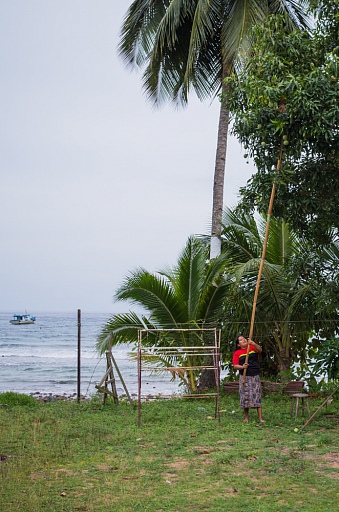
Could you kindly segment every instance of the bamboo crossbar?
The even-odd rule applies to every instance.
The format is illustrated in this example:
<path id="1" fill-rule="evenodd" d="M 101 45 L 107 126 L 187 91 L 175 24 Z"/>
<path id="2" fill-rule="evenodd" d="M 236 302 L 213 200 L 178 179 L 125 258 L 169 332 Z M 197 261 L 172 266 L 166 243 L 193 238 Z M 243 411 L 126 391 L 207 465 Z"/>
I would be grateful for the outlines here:
<path id="1" fill-rule="evenodd" d="M 158 332 L 188 332 L 186 331 L 193 332 L 216 332 L 217 328 L 182 328 L 184 329 L 176 328 L 170 328 L 168 329 L 139 329 L 140 334 L 141 333 Z"/>
<path id="2" fill-rule="evenodd" d="M 308 424 L 316 415 L 329 401 L 333 396 L 339 389 L 339 386 L 335 388 L 335 389 L 325 400 L 319 407 L 306 422 L 302 425 L 301 429 L 304 429 Z"/>
<path id="3" fill-rule="evenodd" d="M 107 377 L 108 377 L 111 372 L 111 368 L 108 368 L 104 376 L 100 382 L 99 382 L 98 386 L 102 386 L 102 385 Z"/>
<path id="4" fill-rule="evenodd" d="M 182 358 L 182 356 L 193 357 L 200 357 L 200 358 L 204 356 L 212 356 L 217 353 L 215 352 L 196 353 L 194 352 L 186 352 L 178 353 L 180 352 L 172 353 L 166 353 L 162 352 L 156 353 L 142 352 L 142 353 L 144 357 L 148 357 L 150 359 L 156 359 L 160 356 L 168 357 L 172 357 L 174 358 L 178 357 Z"/>
<path id="5" fill-rule="evenodd" d="M 157 372 L 164 371 L 183 370 L 190 370 L 209 369 L 215 369 L 215 367 L 214 366 L 210 366 L 204 365 L 206 366 L 191 366 L 183 367 L 185 366 L 176 367 L 172 366 L 168 367 L 153 367 L 145 366 L 147 367 L 141 369 L 141 371 L 159 371 Z"/>
<path id="6" fill-rule="evenodd" d="M 217 393 L 207 393 L 205 394 L 186 394 L 180 396 L 183 398 L 202 398 L 217 397 Z"/>
<path id="7" fill-rule="evenodd" d="M 162 352 L 171 351 L 175 351 L 178 353 L 185 353 L 189 351 L 197 351 L 202 350 L 210 352 L 212 352 L 217 349 L 219 349 L 219 346 L 215 345 L 211 345 L 209 346 L 192 346 L 184 347 L 180 346 L 176 347 L 177 346 L 159 347 L 141 347 L 142 352 L 143 351 L 153 351 L 153 350 L 158 353 L 159 352 L 164 351 Z"/>
<path id="8" fill-rule="evenodd" d="M 116 396 L 118 395 L 114 393 L 107 388 L 103 388 L 102 386 L 96 385 L 95 388 L 102 392 L 102 393 L 111 395 L 112 396 L 115 398 L 119 398 Z"/>

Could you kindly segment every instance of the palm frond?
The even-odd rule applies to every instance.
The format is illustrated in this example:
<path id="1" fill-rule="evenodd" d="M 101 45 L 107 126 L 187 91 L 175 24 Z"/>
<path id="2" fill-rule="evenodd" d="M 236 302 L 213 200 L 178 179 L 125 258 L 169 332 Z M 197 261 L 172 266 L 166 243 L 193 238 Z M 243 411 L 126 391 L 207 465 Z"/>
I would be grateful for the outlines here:
<path id="1" fill-rule="evenodd" d="M 258 22 L 262 22 L 269 13 L 281 13 L 285 18 L 288 29 L 299 28 L 308 28 L 309 24 L 306 14 L 306 2 L 302 1 L 273 0 L 262 2 L 257 0 L 134 0 L 126 14 L 122 26 L 118 51 L 128 67 L 133 68 L 145 67 L 143 75 L 143 87 L 147 96 L 156 107 L 167 101 L 173 102 L 176 106 L 186 106 L 191 88 L 201 100 L 215 97 L 221 89 L 222 80 L 225 75 L 231 73 L 248 54 L 252 42 L 251 27 Z"/>
<path id="2" fill-rule="evenodd" d="M 112 315 L 103 327 L 97 339 L 96 346 L 97 350 L 101 354 L 108 350 L 109 346 L 114 346 L 120 344 L 137 342 L 138 338 L 138 329 L 145 329 L 154 328 L 154 326 L 150 324 L 148 319 L 143 316 L 139 317 L 135 312 L 128 312 L 130 313 Z"/>
<path id="3" fill-rule="evenodd" d="M 159 24 L 165 14 L 170 1 L 155 2 L 152 0 L 135 0 L 129 8 L 124 19 L 120 35 L 120 42 L 118 48 L 119 53 L 130 68 L 139 67 L 149 60 L 154 44 L 155 37 L 158 29 Z"/>
<path id="4" fill-rule="evenodd" d="M 115 300 L 127 300 L 146 309 L 150 315 L 151 320 L 157 325 L 172 327 L 176 327 L 178 322 L 184 322 L 186 318 L 182 318 L 182 312 L 169 282 L 159 274 L 159 275 L 152 274 L 143 269 L 139 269 L 131 273 L 117 291 L 115 295 Z"/>
<path id="5" fill-rule="evenodd" d="M 312 20 L 308 13 L 309 5 L 309 1 L 305 0 L 272 0 L 268 2 L 268 8 L 270 14 L 282 14 L 284 17 L 286 25 L 289 31 L 297 29 L 304 29 L 309 30 L 312 26 Z"/>

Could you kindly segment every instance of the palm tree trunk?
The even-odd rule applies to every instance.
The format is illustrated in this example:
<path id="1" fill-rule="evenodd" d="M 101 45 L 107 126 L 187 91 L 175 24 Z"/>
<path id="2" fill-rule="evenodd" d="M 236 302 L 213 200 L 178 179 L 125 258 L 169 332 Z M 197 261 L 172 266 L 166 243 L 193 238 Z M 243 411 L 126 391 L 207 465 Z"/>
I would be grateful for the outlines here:
<path id="1" fill-rule="evenodd" d="M 286 354 L 286 351 L 284 347 L 283 350 L 277 352 L 278 365 L 279 367 L 279 372 L 286 372 L 289 370 L 290 370 L 291 365 L 291 361 L 289 355 Z"/>
<path id="2" fill-rule="evenodd" d="M 229 111 L 226 106 L 225 103 L 221 102 L 219 118 L 219 122 L 217 143 L 215 167 L 214 177 L 213 194 L 212 221 L 210 255 L 210 259 L 217 257 L 221 252 L 221 237 L 220 239 L 221 230 L 223 206 L 225 170 L 226 161 L 227 141 L 229 121 Z M 223 72 L 222 87 L 222 93 L 224 94 L 227 88 L 224 79 L 227 75 L 226 72 Z"/>

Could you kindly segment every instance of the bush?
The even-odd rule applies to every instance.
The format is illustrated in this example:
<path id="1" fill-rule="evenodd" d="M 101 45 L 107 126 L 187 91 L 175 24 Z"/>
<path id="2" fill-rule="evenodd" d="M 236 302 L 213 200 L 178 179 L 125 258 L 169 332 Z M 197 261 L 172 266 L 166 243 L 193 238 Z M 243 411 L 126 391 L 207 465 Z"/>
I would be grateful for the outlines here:
<path id="1" fill-rule="evenodd" d="M 3 393 L 0 393 L 0 404 L 3 405 L 12 406 L 16 406 L 37 405 L 38 402 L 31 396 L 23 394 L 21 394 L 13 392 L 7 392 Z"/>

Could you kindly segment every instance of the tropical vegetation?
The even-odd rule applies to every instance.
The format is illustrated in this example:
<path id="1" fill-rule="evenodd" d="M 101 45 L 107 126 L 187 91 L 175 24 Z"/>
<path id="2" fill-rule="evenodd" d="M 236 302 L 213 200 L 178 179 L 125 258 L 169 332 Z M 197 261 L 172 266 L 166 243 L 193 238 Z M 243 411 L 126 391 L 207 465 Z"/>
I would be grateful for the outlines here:
<path id="1" fill-rule="evenodd" d="M 319 348 L 314 356 L 314 363 L 312 366 L 312 372 L 315 376 L 324 378 L 327 377 L 328 382 L 333 381 L 339 379 L 339 338 L 337 337 L 328 340 L 323 340 Z"/>
<path id="2" fill-rule="evenodd" d="M 115 297 L 117 301 L 128 301 L 145 313 L 138 314 L 134 311 L 111 316 L 98 338 L 97 347 L 100 352 L 107 350 L 110 344 L 137 342 L 139 329 L 147 331 L 142 343 L 147 347 L 203 346 L 213 343 L 209 335 L 190 331 L 170 332 L 171 329 L 196 329 L 216 327 L 222 334 L 221 352 L 224 366 L 230 363 L 234 339 L 238 333 L 248 334 L 255 286 L 260 263 L 265 232 L 265 217 L 226 209 L 223 217 L 222 254 L 211 262 L 208 258 L 208 244 L 204 238 L 190 237 L 174 267 L 154 274 L 142 269 L 131 272 L 116 292 Z M 304 238 L 299 236 L 282 219 L 272 219 L 258 298 L 254 337 L 264 346 L 263 375 L 274 379 L 279 373 L 289 371 L 292 365 L 297 362 L 305 368 L 308 359 L 322 346 L 322 340 L 332 338 L 339 329 L 339 313 L 333 298 L 339 290 L 339 243 L 335 241 L 325 249 L 315 251 L 314 247 Z M 168 367 L 203 365 L 203 358 L 189 359 L 186 354 L 175 355 L 170 352 L 161 355 L 151 354 L 149 361 L 152 366 Z M 196 391 L 197 386 L 211 385 L 213 374 L 208 377 L 200 371 L 182 371 L 178 369 L 173 372 L 173 377 L 179 377 L 190 392 Z"/>
<path id="3" fill-rule="evenodd" d="M 140 329 L 148 332 L 143 342 L 151 348 L 203 345 L 210 343 L 200 335 L 182 331 L 212 326 L 222 330 L 223 362 L 230 360 L 231 340 L 240 332 L 248 332 L 259 265 L 264 263 L 258 297 L 254 336 L 264 347 L 264 371 L 270 377 L 288 371 L 295 362 L 305 365 L 307 358 L 316 357 L 323 340 L 333 340 L 338 333 L 339 317 L 336 298 L 339 292 L 337 220 L 328 209 L 313 205 L 318 190 L 328 190 L 329 195 L 336 190 L 338 159 L 338 59 L 337 54 L 338 18 L 335 0 L 322 1 L 316 32 L 310 34 L 293 28 L 304 25 L 305 19 L 294 2 L 288 19 L 286 11 L 250 29 L 256 19 L 269 13 L 264 9 L 258 15 L 256 2 L 240 17 L 239 2 L 164 2 L 135 0 L 127 13 L 121 35 L 120 52 L 130 65 L 145 66 L 144 87 L 155 104 L 170 99 L 178 103 L 186 103 L 192 86 L 201 98 L 223 87 L 222 112 L 232 111 L 235 133 L 245 148 L 245 158 L 253 157 L 258 170 L 242 193 L 243 199 L 235 211 L 226 210 L 218 233 L 223 249 L 217 258 L 208 260 L 208 247 L 216 233 L 212 227 L 212 237 L 191 237 L 174 268 L 154 273 L 141 269 L 133 271 L 115 293 L 115 299 L 128 301 L 143 311 L 113 315 L 104 327 L 97 343 L 100 353 L 117 343 L 137 342 Z M 203 374 L 188 367 L 203 365 L 203 359 L 189 360 L 187 354 L 163 353 L 149 360 L 160 368 L 171 368 L 178 360 L 186 370 L 171 370 L 174 377 L 179 377 L 190 392 L 195 392 Z M 277 199 L 274 205 L 275 218 L 271 219 L 265 261 L 262 256 L 268 197 L 273 185 L 277 190 Z M 236 20 L 244 20 L 242 39 L 236 29 Z M 330 180 L 319 188 L 324 168 Z M 270 4 L 270 10 L 278 9 L 279 3 Z M 310 197 L 299 186 L 309 187 Z M 172 329 L 180 330 L 180 336 L 172 333 Z M 256 206 L 260 214 L 253 214 Z"/>
<path id="4" fill-rule="evenodd" d="M 251 56 L 243 71 L 227 79 L 227 92 L 224 96 L 233 118 L 233 130 L 243 145 L 246 158 L 253 157 L 257 168 L 255 175 L 241 191 L 242 199 L 240 208 L 252 212 L 256 208 L 264 214 L 267 210 L 273 182 L 277 187 L 272 214 L 286 220 L 293 229 L 318 245 L 324 245 L 338 235 L 339 204 L 337 199 L 339 191 L 339 106 L 339 23 L 338 4 L 336 0 L 325 0 L 317 3 L 317 28 L 310 34 L 305 31 L 287 31 L 284 19 L 278 16 L 271 17 L 268 22 L 257 26 L 253 32 L 254 41 Z M 277 162 L 281 153 L 281 165 L 277 171 Z"/>
<path id="5" fill-rule="evenodd" d="M 332 288 L 338 289 L 339 244 L 335 241 L 325 249 L 317 253 L 305 238 L 297 235 L 285 221 L 273 218 L 271 221 L 266 254 L 259 291 L 255 327 L 255 338 L 263 345 L 265 358 L 263 368 L 264 373 L 270 377 L 289 370 L 294 362 L 298 362 L 305 365 L 307 360 L 321 345 L 324 336 L 333 336 L 339 327 L 339 316 Z M 248 333 L 251 316 L 253 299 L 266 229 L 266 218 L 262 215 L 253 216 L 241 211 L 226 209 L 223 217 L 222 252 L 227 258 L 226 273 L 233 283 L 225 298 L 223 320 L 224 355 L 233 350 L 232 341 L 238 333 Z M 330 275 L 328 268 L 333 268 L 334 274 Z"/>
<path id="6" fill-rule="evenodd" d="M 144 346 L 153 347 L 183 347 L 210 345 L 213 341 L 207 332 L 203 333 L 200 328 L 211 328 L 217 325 L 227 286 L 222 276 L 225 265 L 225 256 L 222 255 L 212 261 L 208 261 L 208 249 L 204 243 L 195 237 L 190 237 L 174 267 L 153 274 L 144 269 L 138 269 L 130 273 L 115 294 L 115 299 L 127 301 L 142 309 L 143 313 L 139 315 L 132 311 L 125 314 L 113 315 L 105 325 L 98 339 L 97 347 L 101 353 L 109 348 L 110 344 L 137 342 L 139 329 L 147 329 L 148 333 L 143 342 Z M 168 367 L 179 366 L 174 361 L 179 361 L 182 367 L 202 366 L 204 357 L 182 354 L 175 355 L 172 351 L 168 357 L 165 352 L 160 356 L 149 356 L 153 368 L 156 363 L 160 367 Z M 199 371 L 190 369 L 183 371 L 179 370 L 171 370 L 173 377 L 179 377 L 190 392 L 196 391 Z M 198 329 L 195 333 L 186 329 Z"/>
<path id="7" fill-rule="evenodd" d="M 309 27 L 306 11 L 309 2 L 304 0 L 294 1 L 265 1 L 251 0 L 247 2 L 236 0 L 214 0 L 210 2 L 203 0 L 134 0 L 127 13 L 122 27 L 119 51 L 128 66 L 134 68 L 144 67 L 143 85 L 147 95 L 154 104 L 158 105 L 165 101 L 171 101 L 178 105 L 186 105 L 192 88 L 199 99 L 214 98 L 221 90 L 226 91 L 227 86 L 224 79 L 241 67 L 249 54 L 252 41 L 251 27 L 260 22 L 264 22 L 268 15 L 280 13 L 283 17 L 287 31 Z M 214 179 L 213 196 L 211 256 L 218 255 L 220 251 L 219 243 L 223 205 L 223 196 L 229 112 L 227 103 L 221 103 Z"/>

